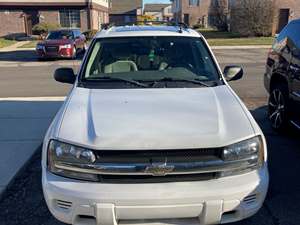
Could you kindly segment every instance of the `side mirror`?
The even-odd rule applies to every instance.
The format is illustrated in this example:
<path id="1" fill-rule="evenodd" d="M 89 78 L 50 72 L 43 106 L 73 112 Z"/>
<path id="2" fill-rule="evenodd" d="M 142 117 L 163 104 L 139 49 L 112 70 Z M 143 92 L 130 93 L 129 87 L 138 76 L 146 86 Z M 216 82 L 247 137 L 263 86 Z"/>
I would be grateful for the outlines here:
<path id="1" fill-rule="evenodd" d="M 76 74 L 75 76 L 74 72 L 72 68 L 60 68 L 56 70 L 54 74 L 54 79 L 59 82 L 63 83 L 74 84 L 74 83 L 76 79 Z"/>
<path id="2" fill-rule="evenodd" d="M 241 79 L 243 76 L 243 72 L 244 74 L 242 67 L 238 66 L 226 66 L 224 70 L 224 75 L 227 81 L 233 81 Z"/>

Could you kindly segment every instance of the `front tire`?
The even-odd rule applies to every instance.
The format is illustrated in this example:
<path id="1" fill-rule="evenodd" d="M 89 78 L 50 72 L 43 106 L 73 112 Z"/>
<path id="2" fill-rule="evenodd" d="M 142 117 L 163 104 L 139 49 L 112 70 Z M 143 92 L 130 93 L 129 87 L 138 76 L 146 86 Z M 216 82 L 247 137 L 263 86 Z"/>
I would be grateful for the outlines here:
<path id="1" fill-rule="evenodd" d="M 289 120 L 288 106 L 289 104 L 289 97 L 288 88 L 284 85 L 279 84 L 274 86 L 271 91 L 268 103 L 268 116 L 271 123 L 273 129 L 279 132 L 283 131 L 287 128 Z"/>

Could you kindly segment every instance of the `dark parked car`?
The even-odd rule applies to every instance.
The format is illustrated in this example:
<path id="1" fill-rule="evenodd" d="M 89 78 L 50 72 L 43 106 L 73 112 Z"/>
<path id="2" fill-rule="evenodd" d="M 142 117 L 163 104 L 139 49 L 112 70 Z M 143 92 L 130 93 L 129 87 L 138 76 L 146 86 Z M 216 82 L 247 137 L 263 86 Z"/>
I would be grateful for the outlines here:
<path id="1" fill-rule="evenodd" d="M 269 118 L 274 129 L 279 131 L 284 129 L 290 124 L 300 129 L 300 20 L 294 20 L 289 23 L 276 38 L 267 60 L 266 72 L 264 81 L 266 89 L 268 90 L 270 94 L 268 107 L 269 111 Z"/>
<path id="2" fill-rule="evenodd" d="M 78 52 L 83 51 L 85 51 L 86 47 L 86 40 L 85 36 L 81 33 L 79 29 L 66 29 L 62 30 L 58 30 L 49 32 L 49 33 L 45 40 L 41 42 L 38 43 L 36 47 L 36 51 L 39 57 L 39 58 L 43 59 L 48 58 L 76 58 Z"/>

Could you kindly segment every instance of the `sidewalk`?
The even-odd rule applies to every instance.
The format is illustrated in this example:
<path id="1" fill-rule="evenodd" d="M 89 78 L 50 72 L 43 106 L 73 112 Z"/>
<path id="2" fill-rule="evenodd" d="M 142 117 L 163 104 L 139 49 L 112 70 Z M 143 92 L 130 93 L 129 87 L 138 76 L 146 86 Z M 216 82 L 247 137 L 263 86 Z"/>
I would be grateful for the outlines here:
<path id="1" fill-rule="evenodd" d="M 31 157 L 41 144 L 46 131 L 56 113 L 64 100 L 64 97 L 51 97 L 47 98 L 0 98 L 0 151 L 1 155 L 0 160 L 0 196 L 12 181 L 15 176 Z"/>

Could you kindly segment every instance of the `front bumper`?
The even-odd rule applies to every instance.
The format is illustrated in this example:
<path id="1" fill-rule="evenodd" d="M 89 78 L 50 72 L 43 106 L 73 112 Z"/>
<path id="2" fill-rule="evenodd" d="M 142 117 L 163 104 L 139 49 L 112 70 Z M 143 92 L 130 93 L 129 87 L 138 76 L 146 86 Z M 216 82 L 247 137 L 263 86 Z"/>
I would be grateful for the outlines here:
<path id="1" fill-rule="evenodd" d="M 38 56 L 38 57 L 43 58 L 72 58 L 73 56 L 73 49 L 61 49 L 57 52 L 47 52 L 44 50 L 36 50 L 36 52 Z"/>
<path id="2" fill-rule="evenodd" d="M 257 212 L 261 207 L 265 198 L 268 186 L 269 177 L 266 165 L 263 169 L 246 174 L 206 181 L 192 182 L 163 183 L 143 184 L 109 184 L 85 182 L 78 181 L 57 176 L 50 173 L 44 168 L 42 178 L 44 195 L 49 209 L 56 218 L 61 221 L 70 224 L 98 224 L 96 225 L 124 224 L 128 221 L 137 220 L 144 220 L 140 223 L 146 223 L 154 219 L 164 219 L 164 223 L 174 224 L 174 219 L 183 220 L 187 220 L 186 224 L 213 224 L 235 222 L 251 216 Z"/>

